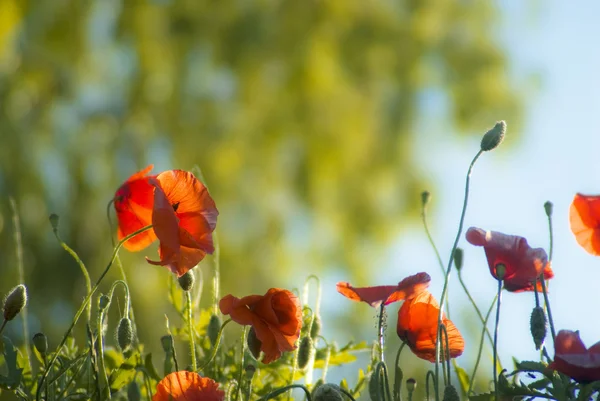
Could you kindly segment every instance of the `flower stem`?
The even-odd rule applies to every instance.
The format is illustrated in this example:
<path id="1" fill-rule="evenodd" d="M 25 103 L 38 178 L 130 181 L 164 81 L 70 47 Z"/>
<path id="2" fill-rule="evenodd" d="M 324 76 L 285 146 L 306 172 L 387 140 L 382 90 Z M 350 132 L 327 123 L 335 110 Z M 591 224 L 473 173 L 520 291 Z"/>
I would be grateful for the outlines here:
<path id="1" fill-rule="evenodd" d="M 496 303 L 498 295 L 496 294 L 489 308 L 484 321 L 484 326 L 482 330 L 481 339 L 479 345 L 476 361 L 473 371 L 470 377 L 471 377 L 469 388 L 467 392 L 467 397 L 470 397 L 475 378 L 481 357 L 482 353 L 484 340 L 485 338 L 485 333 L 489 331 L 487 331 L 487 324 L 492 311 Z M 492 347 L 493 345 L 493 339 L 492 341 Z"/>
<path id="2" fill-rule="evenodd" d="M 440 326 L 442 322 L 443 311 L 448 288 L 449 279 L 452 268 L 454 253 L 457 247 L 464 224 L 464 220 L 468 203 L 468 199 L 470 183 L 470 178 L 474 165 L 483 152 L 480 149 L 471 162 L 468 169 L 466 177 L 465 186 L 463 205 L 456 237 L 451 250 L 446 270 L 445 279 L 441 297 L 440 298 L 440 305 L 438 317 L 438 323 L 435 352 L 436 356 L 435 367 L 435 372 L 436 382 L 435 393 L 436 401 L 439 401 L 439 390 L 437 385 L 439 376 L 439 367 L 440 357 L 439 353 L 440 347 Z"/>
<path id="3" fill-rule="evenodd" d="M 242 330 L 241 343 L 241 347 L 240 364 L 238 380 L 238 386 L 235 399 L 238 400 L 242 395 L 242 386 L 244 375 L 244 362 L 246 342 L 247 331 L 247 327 L 245 325 Z M 293 382 L 293 377 L 292 380 Z"/>
<path id="4" fill-rule="evenodd" d="M 127 236 L 117 243 L 114 249 L 110 260 L 107 266 L 96 282 L 89 293 L 88 293 L 80 307 L 76 313 L 70 326 L 67 330 L 48 365 L 48 367 L 45 371 L 40 380 L 36 394 L 36 400 L 40 399 L 41 390 L 42 386 L 58 357 L 62 348 L 65 344 L 74 327 L 86 308 L 90 301 L 92 296 L 98 288 L 100 284 L 110 269 L 121 247 L 127 240 L 153 227 L 149 225 Z"/>
<path id="5" fill-rule="evenodd" d="M 1 326 L 0 327 L 0 334 L 2 333 L 8 321 L 9 320 L 4 319 L 4 320 Z"/>
<path id="6" fill-rule="evenodd" d="M 214 243 L 214 248 L 215 248 L 213 260 L 214 264 L 213 287 L 212 299 L 213 309 L 213 313 L 214 315 L 218 314 L 219 310 L 218 306 L 219 298 L 220 269 L 220 247 L 218 234 L 216 228 L 213 233 Z"/>
<path id="7" fill-rule="evenodd" d="M 494 384 L 495 400 L 497 401 L 499 400 L 498 391 L 497 354 L 497 348 L 499 325 L 500 312 L 502 293 L 502 280 L 498 280 L 497 304 L 496 309 L 496 317 L 494 335 L 493 358 L 493 366 Z"/>
<path id="8" fill-rule="evenodd" d="M 384 363 L 384 337 L 385 315 L 385 306 L 383 302 L 382 301 L 380 308 L 378 319 L 378 337 L 379 351 L 380 361 Z"/>
<path id="9" fill-rule="evenodd" d="M 187 313 L 186 317 L 188 328 L 189 339 L 189 343 L 192 365 L 192 370 L 195 371 L 197 370 L 197 364 L 195 344 L 195 335 L 193 327 L 193 313 L 191 291 L 185 291 L 187 304 Z"/>
<path id="10" fill-rule="evenodd" d="M 102 309 L 98 312 L 97 327 L 97 347 L 98 369 L 98 379 L 100 382 L 100 393 L 102 399 L 110 399 L 111 397 L 109 385 L 108 380 L 106 373 L 106 369 L 104 361 L 104 331 L 103 322 L 105 314 L 105 310 L 109 308 L 107 306 L 106 309 Z"/>
<path id="11" fill-rule="evenodd" d="M 402 351 L 406 343 L 402 342 L 397 352 L 395 363 L 394 368 L 395 366 L 395 375 L 394 382 L 393 401 L 401 401 L 402 399 L 401 392 L 401 388 L 403 377 L 402 371 L 399 366 L 399 359 Z M 410 394 L 409 397 L 410 399 Z"/>
<path id="12" fill-rule="evenodd" d="M 540 276 L 540 281 L 542 285 L 542 289 L 544 298 L 544 302 L 546 307 L 548 316 L 548 320 L 550 328 L 553 341 L 554 342 L 556 335 L 551 310 L 548 296 L 546 284 L 544 279 L 543 272 Z"/>
<path id="13" fill-rule="evenodd" d="M 230 318 L 222 323 L 221 327 L 219 331 L 211 354 L 206 362 L 200 367 L 199 367 L 198 371 L 201 371 L 205 369 L 212 361 L 215 357 L 217 353 L 220 343 L 223 331 L 226 325 L 232 321 Z"/>

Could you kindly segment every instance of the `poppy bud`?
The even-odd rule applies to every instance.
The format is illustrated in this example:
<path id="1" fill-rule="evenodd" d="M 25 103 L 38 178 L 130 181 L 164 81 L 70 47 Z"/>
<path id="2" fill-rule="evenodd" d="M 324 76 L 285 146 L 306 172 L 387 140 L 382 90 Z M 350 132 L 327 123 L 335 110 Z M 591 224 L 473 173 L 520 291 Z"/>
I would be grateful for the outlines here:
<path id="1" fill-rule="evenodd" d="M 321 324 L 321 320 L 319 316 L 314 316 L 313 322 L 310 331 L 310 337 L 314 340 L 320 334 Z"/>
<path id="2" fill-rule="evenodd" d="M 545 313 L 543 308 L 538 306 L 533 309 L 530 319 L 530 328 L 533 339 L 535 344 L 536 350 L 539 350 L 545 339 L 547 332 L 547 322 Z"/>
<path id="3" fill-rule="evenodd" d="M 486 132 L 483 137 L 481 141 L 481 151 L 489 151 L 495 149 L 503 141 L 506 131 L 506 125 L 505 121 L 500 121 L 495 124 L 495 126 Z"/>
<path id="4" fill-rule="evenodd" d="M 132 343 L 133 339 L 133 332 L 131 320 L 127 317 L 123 317 L 120 321 L 117 330 L 117 341 L 123 353 L 128 350 Z"/>
<path id="5" fill-rule="evenodd" d="M 253 327 L 251 327 L 248 333 L 247 338 L 247 342 L 248 348 L 253 357 L 257 360 L 259 359 L 261 351 L 262 342 L 257 338 L 256 333 Z"/>
<path id="6" fill-rule="evenodd" d="M 50 213 L 49 220 L 51 225 L 54 231 L 56 231 L 58 228 L 60 219 L 58 215 L 54 213 L 52 213 L 51 215 Z"/>
<path id="7" fill-rule="evenodd" d="M 462 248 L 457 247 L 454 252 L 453 255 L 454 264 L 455 264 L 457 270 L 459 271 L 462 269 L 463 265 L 463 260 L 464 252 Z"/>
<path id="8" fill-rule="evenodd" d="M 331 383 L 327 383 L 319 386 L 315 389 L 313 399 L 316 401 L 344 401 L 339 386 Z"/>
<path id="9" fill-rule="evenodd" d="M 407 391 L 410 393 L 411 393 L 416 389 L 417 383 L 415 379 L 413 378 L 409 378 L 406 382 Z"/>
<path id="10" fill-rule="evenodd" d="M 549 201 L 546 201 L 544 204 L 544 206 L 545 212 L 548 217 L 551 217 L 553 213 L 553 203 Z"/>
<path id="11" fill-rule="evenodd" d="M 110 302 L 110 299 L 107 295 L 103 294 L 102 294 L 99 299 L 98 304 L 100 310 L 104 310 L 105 309 L 109 306 Z"/>
<path id="12" fill-rule="evenodd" d="M 32 342 L 36 350 L 43 356 L 47 352 L 48 346 L 47 338 L 45 334 L 41 333 L 37 333 L 32 337 Z"/>
<path id="13" fill-rule="evenodd" d="M 374 371 L 369 378 L 368 387 L 369 395 L 371 400 L 374 401 L 378 401 L 379 399 L 379 380 L 378 376 Z"/>
<path id="14" fill-rule="evenodd" d="M 256 366 L 252 364 L 248 364 L 245 368 L 245 372 L 246 378 L 248 381 L 252 380 L 253 377 L 256 371 Z"/>
<path id="15" fill-rule="evenodd" d="M 428 204 L 431 196 L 429 191 L 423 191 L 421 194 L 422 206 L 424 206 Z"/>
<path id="16" fill-rule="evenodd" d="M 215 315 L 212 315 L 209 321 L 207 328 L 207 332 L 211 345 L 211 346 L 215 346 L 219 333 L 221 326 L 221 321 L 218 315 L 214 314 Z"/>
<path id="17" fill-rule="evenodd" d="M 460 401 L 460 398 L 457 391 L 453 385 L 447 385 L 444 390 L 443 401 Z"/>
<path id="18" fill-rule="evenodd" d="M 171 354 L 174 345 L 173 338 L 171 335 L 165 335 L 160 338 L 162 348 L 165 353 L 170 354 Z"/>
<path id="19" fill-rule="evenodd" d="M 27 301 L 27 292 L 26 288 L 22 283 L 13 288 L 4 299 L 3 312 L 4 319 L 7 321 L 13 320 L 26 305 Z"/>
<path id="20" fill-rule="evenodd" d="M 504 264 L 500 263 L 498 263 L 495 267 L 495 269 L 497 280 L 502 281 L 504 278 L 506 271 L 506 267 Z"/>
<path id="21" fill-rule="evenodd" d="M 130 382 L 127 388 L 127 399 L 130 401 L 140 401 L 141 399 L 141 393 L 138 385 L 135 381 L 131 381 L 133 382 Z"/>
<path id="22" fill-rule="evenodd" d="M 191 271 L 193 270 L 188 270 L 185 274 L 178 278 L 178 280 L 179 284 L 183 291 L 190 291 L 193 287 L 195 281 L 195 277 L 193 272 Z"/>
<path id="23" fill-rule="evenodd" d="M 299 346 L 298 351 L 297 365 L 299 369 L 304 369 L 309 362 L 314 352 L 314 346 L 312 338 L 310 336 L 306 336 L 302 338 Z"/>

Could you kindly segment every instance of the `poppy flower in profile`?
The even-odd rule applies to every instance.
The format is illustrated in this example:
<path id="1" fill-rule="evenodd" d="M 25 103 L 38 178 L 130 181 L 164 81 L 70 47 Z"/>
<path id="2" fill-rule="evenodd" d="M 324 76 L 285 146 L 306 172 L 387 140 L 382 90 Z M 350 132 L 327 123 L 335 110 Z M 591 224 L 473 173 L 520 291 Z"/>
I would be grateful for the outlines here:
<path id="1" fill-rule="evenodd" d="M 600 341 L 589 348 L 586 348 L 579 335 L 579 331 L 560 330 L 555 339 L 555 354 L 554 361 L 549 364 L 548 367 L 566 375 L 579 382 L 585 383 L 600 380 Z"/>
<path id="2" fill-rule="evenodd" d="M 116 192 L 114 198 L 114 206 L 118 221 L 118 225 L 117 236 L 119 241 L 138 230 L 152 224 L 152 214 L 154 198 L 154 187 L 150 182 L 152 176 L 146 176 L 154 166 L 150 165 L 144 169 L 134 174 L 123 183 Z M 144 249 L 157 238 L 152 229 L 143 232 L 131 238 L 122 245 L 129 251 L 138 251 Z"/>
<path id="3" fill-rule="evenodd" d="M 158 383 L 156 392 L 152 398 L 152 401 L 188 401 L 192 400 L 215 401 L 223 401 L 225 395 L 224 391 L 218 389 L 218 383 L 209 378 L 201 376 L 195 372 L 183 371 L 177 371 L 169 374 Z"/>
<path id="4" fill-rule="evenodd" d="M 414 354 L 419 358 L 434 362 L 436 358 L 435 351 L 437 336 L 437 327 L 439 311 L 439 305 L 430 292 L 424 291 L 412 299 L 405 301 L 398 312 L 397 333 L 400 339 L 406 343 Z M 448 347 L 451 359 L 460 356 L 464 350 L 464 339 L 452 321 L 442 315 L 442 322 L 446 328 L 448 335 Z M 442 338 L 442 346 L 445 347 L 445 334 Z M 444 360 L 445 352 L 440 356 L 440 360 Z"/>
<path id="5" fill-rule="evenodd" d="M 302 324 L 302 309 L 298 297 L 288 290 L 272 288 L 264 295 L 250 295 L 240 299 L 229 294 L 222 298 L 219 303 L 220 310 L 225 315 L 229 315 L 232 320 L 242 325 L 250 325 L 254 328 L 256 336 L 260 343 L 260 349 L 264 354 L 263 363 L 269 363 L 280 358 L 283 352 L 291 351 L 296 348 L 295 344 L 299 337 Z"/>
<path id="6" fill-rule="evenodd" d="M 169 170 L 159 174 L 154 178 L 150 179 L 151 184 L 155 187 L 153 196 L 152 223 L 154 231 L 160 242 L 159 249 L 160 261 L 154 261 L 147 259 L 150 264 L 166 266 L 180 277 L 200 262 L 207 253 L 212 254 L 214 250 L 212 234 L 216 226 L 218 211 L 213 200 L 210 196 L 207 189 L 192 173 L 180 170 Z"/>
<path id="7" fill-rule="evenodd" d="M 425 290 L 429 285 L 431 279 L 427 273 L 422 272 L 408 277 L 404 279 L 396 285 L 365 287 L 353 287 L 349 282 L 339 282 L 336 286 L 338 292 L 351 300 L 365 302 L 373 307 L 377 307 L 382 303 L 386 305 L 397 301 L 410 299 Z"/>
<path id="8" fill-rule="evenodd" d="M 575 236 L 578 243 L 589 253 L 593 255 L 600 256 L 600 195 L 593 196 L 580 194 L 576 194 L 570 207 L 569 217 L 571 230 Z"/>
<path id="9" fill-rule="evenodd" d="M 503 279 L 505 289 L 512 292 L 533 291 L 535 280 L 543 273 L 545 279 L 553 278 L 554 274 L 548 262 L 546 252 L 541 248 L 531 248 L 524 237 L 505 234 L 493 231 L 485 231 L 479 228 L 472 227 L 467 230 L 466 238 L 469 243 L 476 246 L 483 246 L 487 258 L 490 272 L 497 280 L 496 267 L 502 263 L 505 267 L 505 273 Z M 538 290 L 541 290 L 541 286 L 538 282 Z"/>

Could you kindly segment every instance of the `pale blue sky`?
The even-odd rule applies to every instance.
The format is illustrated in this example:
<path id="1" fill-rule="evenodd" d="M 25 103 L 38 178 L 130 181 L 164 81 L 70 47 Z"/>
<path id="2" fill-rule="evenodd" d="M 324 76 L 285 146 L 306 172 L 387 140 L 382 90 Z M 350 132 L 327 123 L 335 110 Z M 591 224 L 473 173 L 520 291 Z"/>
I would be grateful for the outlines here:
<path id="1" fill-rule="evenodd" d="M 597 19 L 600 14 L 600 1 L 563 2 L 557 0 L 547 2 L 497 2 L 504 14 L 498 33 L 507 50 L 513 80 L 525 95 L 526 105 L 522 135 L 519 139 L 511 138 L 511 121 L 507 121 L 508 127 L 506 145 L 482 156 L 474 171 L 465 228 L 473 226 L 526 237 L 531 246 L 548 248 L 548 230 L 543 205 L 546 200 L 554 202 L 554 224 L 555 244 L 553 265 L 555 276 L 550 285 L 550 298 L 556 329 L 580 330 L 587 347 L 600 340 L 600 324 L 597 311 L 600 306 L 600 259 L 587 254 L 576 242 L 569 229 L 568 210 L 575 192 L 600 194 L 600 133 L 595 120 L 600 110 L 600 53 L 599 49 L 600 29 Z M 454 239 L 463 198 L 465 174 L 469 163 L 479 148 L 479 138 L 459 138 L 448 134 L 447 129 L 433 118 L 421 125 L 414 158 L 435 189 L 430 219 L 431 229 L 445 260 Z M 415 224 L 391 248 L 389 259 L 381 267 L 380 284 L 396 282 L 406 274 L 427 270 L 432 276 L 431 291 L 439 298 L 444 280 L 421 227 Z M 529 334 L 529 318 L 534 302 L 533 293 L 513 294 L 504 291 L 499 344 L 501 357 L 509 370 L 512 355 L 521 360 L 540 359 Z M 471 246 L 465 241 L 463 232 L 459 245 L 465 249 L 464 277 L 481 309 L 486 311 L 495 292 L 496 283 L 489 273 L 483 249 Z M 452 318 L 460 329 L 476 319 L 453 274 L 451 285 Z M 478 338 L 469 337 L 465 354 L 458 361 L 469 373 L 472 369 Z M 390 307 L 388 338 L 394 336 L 397 306 Z M 491 364 L 484 358 L 486 374 L 491 377 Z M 550 355 L 555 354 L 550 341 Z"/>

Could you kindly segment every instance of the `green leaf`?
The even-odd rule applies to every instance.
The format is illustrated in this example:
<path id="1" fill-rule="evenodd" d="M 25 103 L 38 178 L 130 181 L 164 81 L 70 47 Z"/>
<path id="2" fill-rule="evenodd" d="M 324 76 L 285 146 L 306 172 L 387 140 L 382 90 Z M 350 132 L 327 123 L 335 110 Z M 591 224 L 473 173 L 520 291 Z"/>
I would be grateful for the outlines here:
<path id="1" fill-rule="evenodd" d="M 547 365 L 543 363 L 535 361 L 525 361 L 521 362 L 517 362 L 516 365 L 517 370 L 524 372 L 538 372 L 543 374 L 548 371 L 547 370 Z"/>
<path id="2" fill-rule="evenodd" d="M 454 366 L 461 388 L 463 396 L 466 396 L 467 393 L 469 388 L 470 383 L 470 379 L 468 373 L 462 368 L 453 360 L 454 364 Z"/>
<path id="3" fill-rule="evenodd" d="M 4 346 L 4 352 L 3 352 L 5 361 L 8 371 L 8 377 L 0 376 L 0 385 L 6 389 L 10 389 L 20 384 L 22 376 L 23 369 L 18 367 L 17 362 L 17 350 L 14 346 L 11 341 L 8 337 L 3 336 L 2 338 Z"/>
<path id="4" fill-rule="evenodd" d="M 162 379 L 161 378 L 155 368 L 152 361 L 152 353 L 150 353 L 146 355 L 144 362 L 144 366 L 149 376 L 155 380 L 159 381 Z"/>
<path id="5" fill-rule="evenodd" d="M 469 400 L 474 401 L 495 401 L 495 395 L 492 393 L 483 393 L 481 394 L 472 395 L 470 398 L 469 396 Z"/>
<path id="6" fill-rule="evenodd" d="M 544 377 L 540 379 L 529 384 L 528 387 L 531 389 L 541 390 L 546 388 L 551 382 L 551 380 L 546 377 Z"/>

